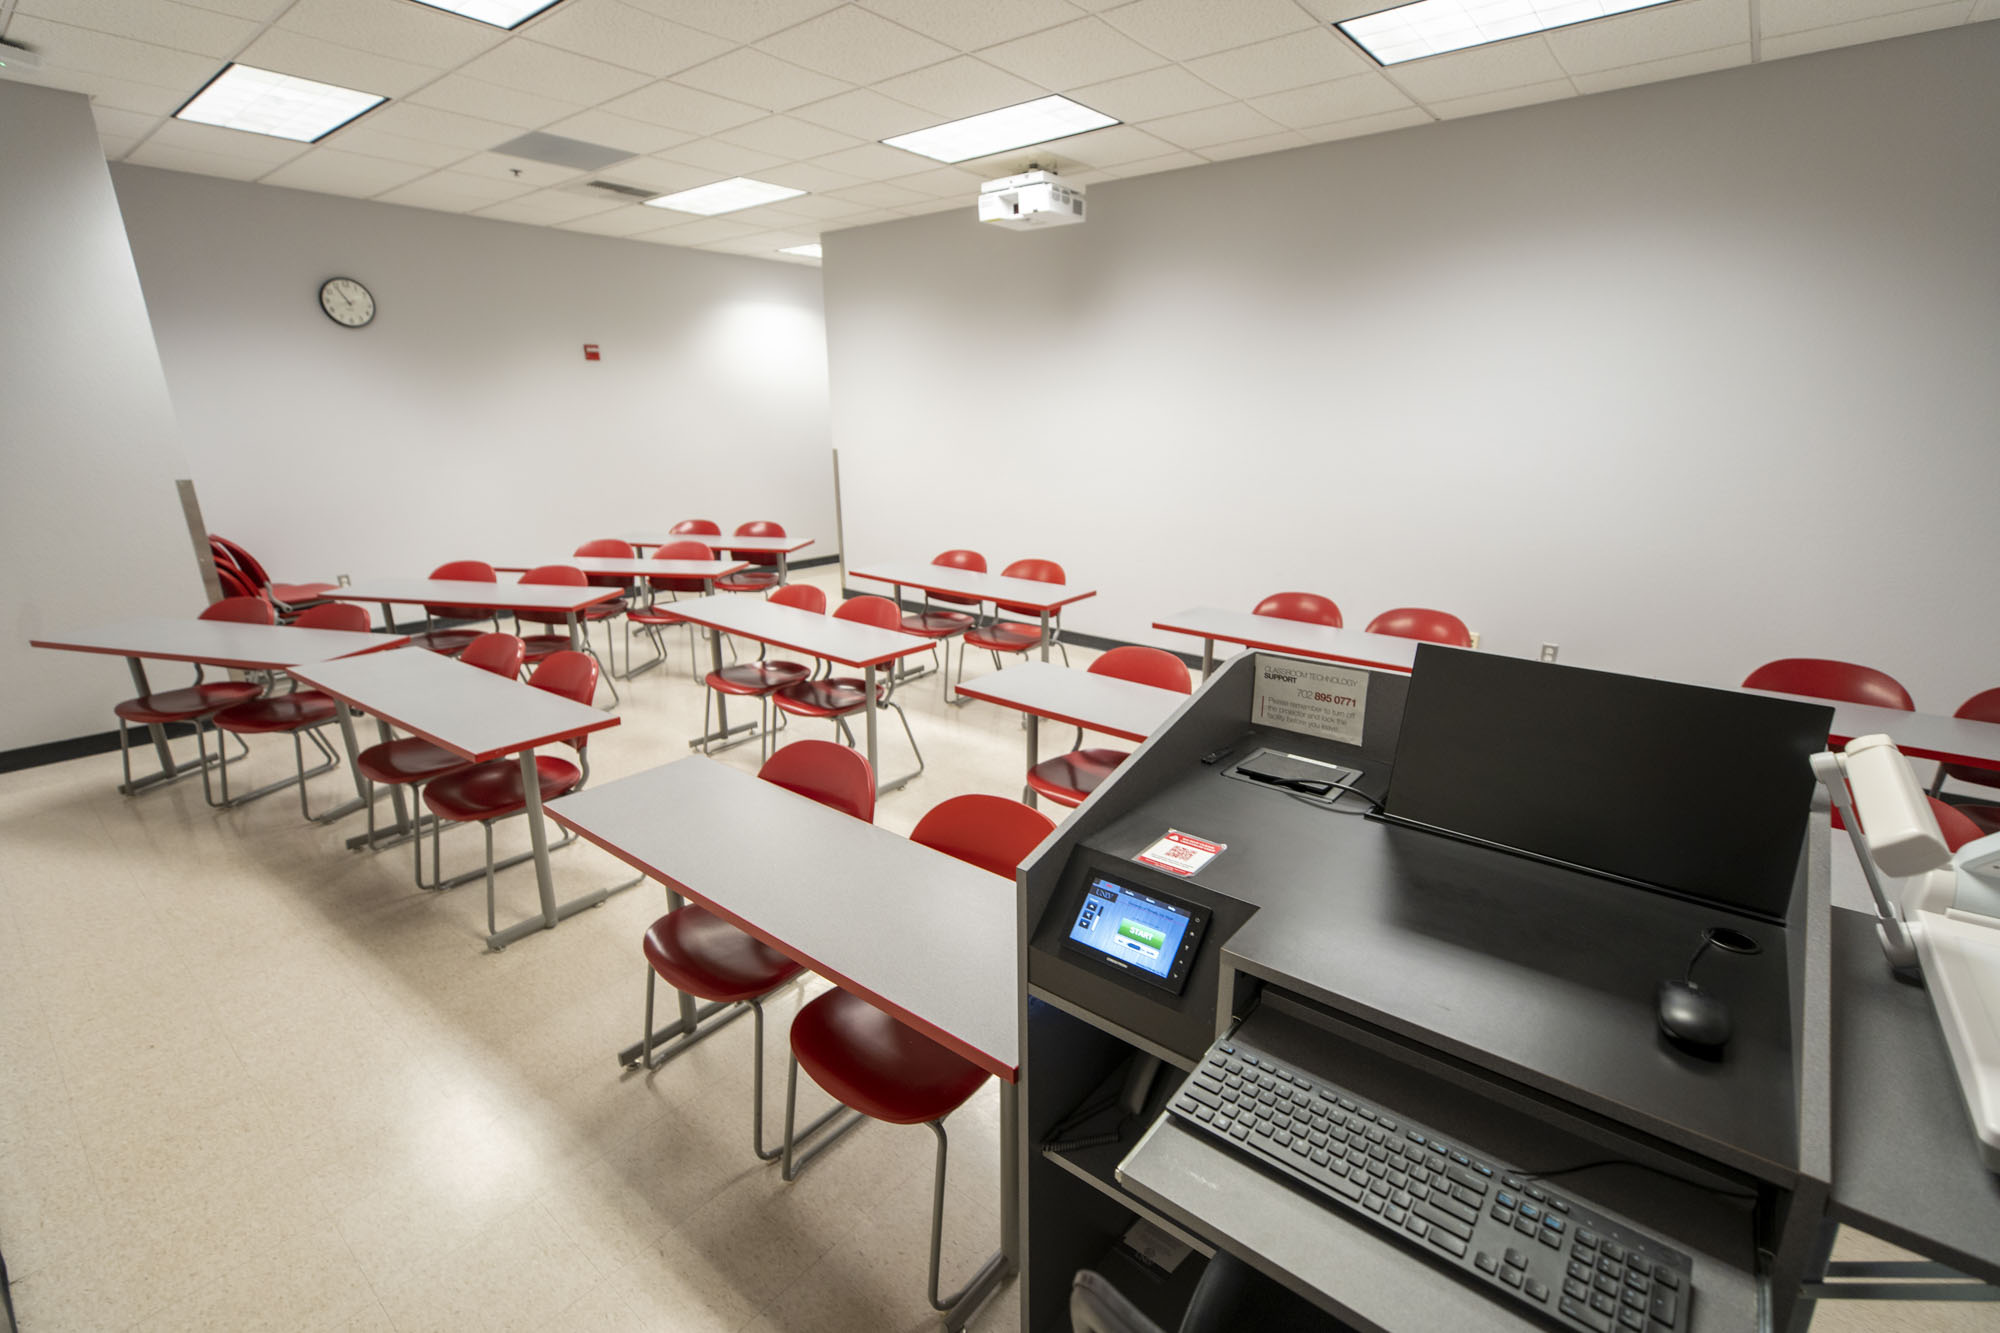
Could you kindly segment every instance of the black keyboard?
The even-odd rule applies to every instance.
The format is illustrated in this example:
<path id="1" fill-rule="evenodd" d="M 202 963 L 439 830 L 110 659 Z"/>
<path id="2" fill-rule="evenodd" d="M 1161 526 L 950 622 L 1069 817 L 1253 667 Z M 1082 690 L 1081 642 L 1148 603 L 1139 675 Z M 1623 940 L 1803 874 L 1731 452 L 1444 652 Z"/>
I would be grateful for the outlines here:
<path id="1" fill-rule="evenodd" d="M 1610 1220 L 1493 1159 L 1315 1077 L 1306 1076 L 1233 1037 L 1214 1045 L 1168 1105 L 1171 1115 L 1302 1181 L 1354 1217 L 1427 1252 L 1491 1291 L 1570 1328 L 1602 1333 L 1671 1333 L 1688 1328 L 1691 1262 L 1686 1254 Z"/>

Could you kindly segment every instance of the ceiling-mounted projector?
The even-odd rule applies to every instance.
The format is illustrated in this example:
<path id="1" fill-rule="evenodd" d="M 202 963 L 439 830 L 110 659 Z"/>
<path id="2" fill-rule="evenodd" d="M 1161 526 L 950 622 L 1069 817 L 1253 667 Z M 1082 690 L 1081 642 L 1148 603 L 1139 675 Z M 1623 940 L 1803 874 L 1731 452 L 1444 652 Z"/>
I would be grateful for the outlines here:
<path id="1" fill-rule="evenodd" d="M 1080 223 L 1086 220 L 1083 186 L 1063 183 L 1052 172 L 1036 169 L 1017 175 L 983 183 L 978 203 L 979 221 L 1019 230 Z"/>

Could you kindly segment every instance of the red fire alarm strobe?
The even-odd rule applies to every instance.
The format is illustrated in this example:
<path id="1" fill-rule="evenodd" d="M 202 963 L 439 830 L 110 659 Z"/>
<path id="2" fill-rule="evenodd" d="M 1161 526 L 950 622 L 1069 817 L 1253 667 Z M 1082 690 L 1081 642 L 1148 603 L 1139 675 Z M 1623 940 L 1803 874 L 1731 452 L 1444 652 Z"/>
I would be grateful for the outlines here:
<path id="1" fill-rule="evenodd" d="M 601 360 L 599 345 L 595 344 L 585 344 L 583 348 L 585 361 L 597 361 Z"/>

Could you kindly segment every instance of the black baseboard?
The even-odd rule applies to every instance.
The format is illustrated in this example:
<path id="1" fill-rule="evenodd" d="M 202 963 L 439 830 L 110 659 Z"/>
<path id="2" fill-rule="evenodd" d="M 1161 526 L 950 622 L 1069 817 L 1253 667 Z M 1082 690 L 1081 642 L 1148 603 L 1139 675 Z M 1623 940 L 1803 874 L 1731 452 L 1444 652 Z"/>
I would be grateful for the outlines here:
<path id="1" fill-rule="evenodd" d="M 1108 637 L 1062 630 L 1059 642 L 1099 651 L 1126 646 L 1134 646 L 1131 642 Z M 1164 648 L 1197 673 L 1202 665 L 1201 654 Z M 849 598 L 860 595 L 883 595 L 872 587 L 859 589 L 848 587 L 843 589 L 843 598 Z M 920 600 L 904 599 L 900 604 L 904 611 L 914 613 L 924 610 L 924 603 Z"/>
<path id="2" fill-rule="evenodd" d="M 114 730 L 0 752 L 0 774 L 102 754 L 116 752 L 119 748 L 118 732 Z M 175 723 L 165 726 L 169 738 L 189 737 L 195 733 L 192 723 Z M 150 738 L 143 728 L 136 728 L 132 743 L 135 750 L 143 748 L 150 752 Z"/>

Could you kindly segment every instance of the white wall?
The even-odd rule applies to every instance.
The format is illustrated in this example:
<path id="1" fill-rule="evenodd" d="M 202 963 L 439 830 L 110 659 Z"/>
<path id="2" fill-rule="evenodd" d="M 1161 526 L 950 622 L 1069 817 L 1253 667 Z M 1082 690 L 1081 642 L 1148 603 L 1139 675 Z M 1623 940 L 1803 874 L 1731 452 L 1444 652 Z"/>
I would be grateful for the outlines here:
<path id="1" fill-rule="evenodd" d="M 826 266 L 829 339 L 850 563 L 970 545 L 995 561 L 1046 555 L 1104 593 L 1065 617 L 1078 630 L 1193 649 L 1150 621 L 1197 603 L 1241 607 L 1284 587 L 1332 594 L 1354 626 L 1397 604 L 1455 610 L 1497 651 L 1528 653 L 1553 640 L 1567 662 L 1728 684 L 1778 655 L 1832 656 L 1881 666 L 1940 713 L 2000 679 L 2000 626 L 1990 595 L 2000 468 L 2000 159 L 2000 22 L 1373 137 L 1091 187 L 1086 225 L 1030 235 L 979 227 L 968 210 L 831 235 Z"/>
<path id="2" fill-rule="evenodd" d="M 835 552 L 823 323 L 815 269 L 121 165 L 112 171 L 209 528 L 244 543 L 281 579 L 329 578 L 339 573 L 421 575 L 448 558 L 529 561 L 565 556 L 586 539 L 668 527 L 682 518 L 773 519 L 820 542 L 806 556 Z M 358 330 L 336 326 L 317 306 L 320 283 L 339 274 L 362 280 L 379 305 L 374 323 Z M 585 362 L 582 344 L 599 343 L 603 361 Z"/>
<path id="3" fill-rule="evenodd" d="M 0 680 L 0 751 L 108 730 L 112 703 L 133 693 L 126 666 L 118 659 L 30 649 L 28 640 L 122 614 L 196 614 L 206 601 L 174 481 L 186 474 L 151 329 L 87 98 L 0 80 L 0 303 L 0 579 Z M 188 677 L 184 669 L 162 668 L 152 683 L 177 686 Z"/>

